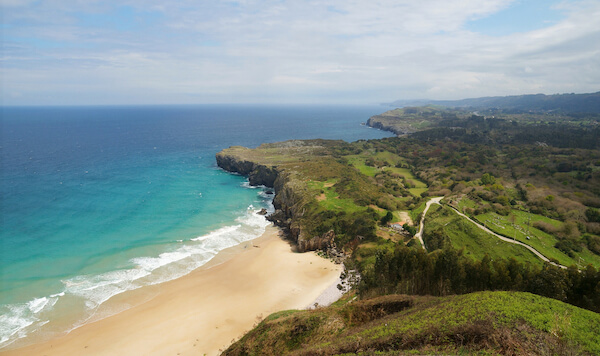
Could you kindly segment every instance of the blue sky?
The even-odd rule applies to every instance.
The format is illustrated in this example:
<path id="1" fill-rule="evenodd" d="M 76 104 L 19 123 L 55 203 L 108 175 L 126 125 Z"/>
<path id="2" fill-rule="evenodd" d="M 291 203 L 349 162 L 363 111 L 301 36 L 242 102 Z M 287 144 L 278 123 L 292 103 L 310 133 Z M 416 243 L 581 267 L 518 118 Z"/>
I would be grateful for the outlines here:
<path id="1" fill-rule="evenodd" d="M 195 1 L 119 0 L 0 0 L 2 47 L 0 71 L 2 105 L 196 104 L 205 103 L 374 103 L 421 98 L 444 99 L 534 93 L 596 92 L 600 89 L 600 1 L 520 0 L 333 0 Z"/>

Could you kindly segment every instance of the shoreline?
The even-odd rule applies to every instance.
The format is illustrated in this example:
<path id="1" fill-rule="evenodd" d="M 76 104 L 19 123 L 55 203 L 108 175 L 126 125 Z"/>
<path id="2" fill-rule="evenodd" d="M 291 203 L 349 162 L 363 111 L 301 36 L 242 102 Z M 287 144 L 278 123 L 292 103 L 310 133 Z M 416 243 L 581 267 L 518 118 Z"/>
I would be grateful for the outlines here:
<path id="1" fill-rule="evenodd" d="M 221 251 L 205 265 L 178 279 L 121 294 L 106 302 L 106 309 L 130 306 L 118 313 L 84 325 L 56 338 L 20 348 L 0 351 L 1 355 L 53 355 L 76 354 L 99 355 L 126 354 L 198 354 L 217 355 L 261 320 L 273 312 L 288 309 L 306 309 L 337 282 L 343 267 L 313 253 L 295 253 L 290 243 L 282 238 L 280 229 L 269 224 L 261 237 Z"/>

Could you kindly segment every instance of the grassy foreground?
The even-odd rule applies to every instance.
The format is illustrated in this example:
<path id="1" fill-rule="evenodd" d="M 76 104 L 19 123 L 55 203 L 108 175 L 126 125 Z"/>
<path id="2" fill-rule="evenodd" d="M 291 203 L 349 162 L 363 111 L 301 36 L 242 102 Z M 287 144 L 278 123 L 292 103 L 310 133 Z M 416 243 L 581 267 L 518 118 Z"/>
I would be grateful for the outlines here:
<path id="1" fill-rule="evenodd" d="M 333 306 L 309 311 L 284 311 L 269 316 L 242 338 L 227 349 L 223 355 L 328 355 L 361 354 L 367 355 L 430 354 L 532 355 L 573 354 L 600 355 L 600 315 L 559 301 L 522 292 L 478 292 L 464 295 L 441 297 L 426 297 L 399 295 L 390 295 L 367 300 L 348 302 L 349 297 Z"/>

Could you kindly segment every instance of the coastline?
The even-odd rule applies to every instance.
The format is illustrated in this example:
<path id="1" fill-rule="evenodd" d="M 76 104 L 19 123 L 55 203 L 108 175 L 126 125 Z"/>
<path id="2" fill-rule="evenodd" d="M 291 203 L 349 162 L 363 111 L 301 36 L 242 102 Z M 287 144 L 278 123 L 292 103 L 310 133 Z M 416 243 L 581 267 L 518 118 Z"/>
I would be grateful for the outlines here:
<path id="1" fill-rule="evenodd" d="M 107 307 L 122 305 L 132 305 L 129 309 L 95 322 L 84 325 L 63 336 L 21 348 L 0 352 L 3 355 L 62 355 L 66 354 L 97 355 L 130 354 L 178 355 L 195 354 L 217 355 L 264 317 L 274 312 L 287 309 L 303 309 L 308 307 L 331 286 L 337 283 L 342 267 L 313 253 L 294 253 L 290 244 L 281 238 L 279 229 L 270 225 L 261 237 L 221 251 L 207 264 L 185 276 L 168 282 L 123 294 L 107 302 Z"/>

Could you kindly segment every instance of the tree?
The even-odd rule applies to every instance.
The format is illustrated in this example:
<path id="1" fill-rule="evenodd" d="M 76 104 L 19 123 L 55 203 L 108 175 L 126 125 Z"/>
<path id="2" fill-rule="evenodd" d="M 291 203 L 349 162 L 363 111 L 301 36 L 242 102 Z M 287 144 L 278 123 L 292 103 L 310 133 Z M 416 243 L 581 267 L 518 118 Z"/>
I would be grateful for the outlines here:
<path id="1" fill-rule="evenodd" d="M 481 183 L 484 185 L 492 185 L 495 183 L 496 179 L 494 176 L 488 173 L 486 173 L 482 175 L 481 179 Z"/>
<path id="2" fill-rule="evenodd" d="M 381 218 L 381 220 L 380 220 L 382 225 L 386 225 L 388 223 L 393 220 L 393 213 L 389 211 L 387 211 L 386 215 Z"/>
<path id="3" fill-rule="evenodd" d="M 407 223 L 406 222 L 403 226 L 403 229 L 408 232 L 411 236 L 413 236 L 415 235 L 417 231 L 415 227 L 411 226 Z"/>
<path id="4" fill-rule="evenodd" d="M 588 221 L 589 222 L 600 222 L 600 211 L 597 209 L 592 208 L 588 208 L 587 210 L 586 208 L 585 214 Z"/>

